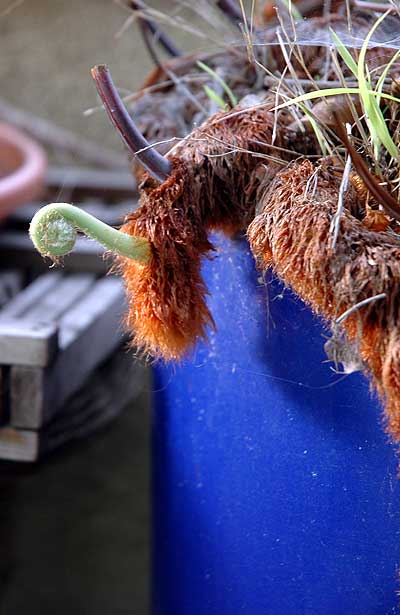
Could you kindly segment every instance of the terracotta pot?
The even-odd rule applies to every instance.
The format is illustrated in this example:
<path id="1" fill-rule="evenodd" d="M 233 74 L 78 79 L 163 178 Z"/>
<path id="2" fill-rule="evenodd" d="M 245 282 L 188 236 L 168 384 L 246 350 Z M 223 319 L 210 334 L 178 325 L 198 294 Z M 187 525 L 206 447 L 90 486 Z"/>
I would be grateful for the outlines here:
<path id="1" fill-rule="evenodd" d="M 0 123 L 0 220 L 17 207 L 35 198 L 44 190 L 44 178 L 47 165 L 47 158 L 45 152 L 39 145 L 17 129 L 5 123 Z"/>

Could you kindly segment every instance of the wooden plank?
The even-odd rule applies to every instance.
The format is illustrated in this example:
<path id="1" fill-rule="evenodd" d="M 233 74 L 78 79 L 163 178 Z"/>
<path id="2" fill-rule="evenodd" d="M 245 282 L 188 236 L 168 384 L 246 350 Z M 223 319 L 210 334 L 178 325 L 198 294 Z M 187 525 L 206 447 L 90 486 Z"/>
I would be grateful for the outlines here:
<path id="1" fill-rule="evenodd" d="M 102 428 L 120 414 L 127 404 L 134 401 L 144 390 L 147 380 L 147 368 L 142 364 L 134 360 L 131 354 L 126 352 L 125 348 L 120 348 L 92 374 L 82 389 L 70 398 L 66 402 L 57 415 L 46 427 L 39 431 L 34 431 L 8 426 L 0 429 L 0 459 L 9 460 L 31 462 L 37 461 L 41 456 L 70 441 L 84 438 Z"/>
<path id="2" fill-rule="evenodd" d="M 30 323 L 17 319 L 0 320 L 0 363 L 8 365 L 14 364 L 24 366 L 37 366 L 41 368 L 49 364 L 57 353 L 58 347 L 58 333 L 57 326 L 53 323 L 40 322 Z"/>
<path id="3" fill-rule="evenodd" d="M 0 313 L 0 321 L 12 318 L 16 319 L 20 318 L 30 322 L 56 322 L 63 313 L 94 284 L 95 278 L 93 274 L 76 274 L 64 275 L 60 272 L 49 272 L 36 279 L 8 303 Z"/>
<path id="4" fill-rule="evenodd" d="M 53 272 L 42 276 L 22 291 L 6 304 L 0 312 L 0 363 L 4 365 L 14 364 L 44 366 L 50 362 L 58 350 L 58 335 L 57 328 L 54 323 L 38 322 L 27 322 L 22 320 L 22 316 L 33 306 L 40 303 L 45 295 L 54 291 L 61 279 L 61 273 Z"/>
<path id="5" fill-rule="evenodd" d="M 26 310 L 27 310 L 38 301 L 47 293 L 54 289 L 61 277 L 61 272 L 50 272 L 38 278 L 10 301 L 0 312 L 0 320 L 4 320 L 10 318 L 16 318 L 22 316 Z"/>
<path id="6" fill-rule="evenodd" d="M 61 276 L 51 291 L 44 294 L 40 299 L 21 315 L 24 319 L 30 322 L 57 322 L 68 309 L 86 293 L 95 282 L 94 274 L 82 273 Z"/>
<path id="7" fill-rule="evenodd" d="M 41 277 L 36 280 L 11 301 L 7 305 L 0 313 L 0 364 L 43 367 L 49 364 L 58 350 L 58 327 L 57 322 L 62 316 L 94 283 L 95 279 L 93 275 L 87 274 L 78 274 L 63 276 L 59 273 L 51 273 Z"/>
<path id="8" fill-rule="evenodd" d="M 0 427 L 1 427 L 8 423 L 10 418 L 9 413 L 8 395 L 9 391 L 9 368 L 3 366 L 0 370 Z"/>
<path id="9" fill-rule="evenodd" d="M 21 271 L 15 270 L 4 270 L 0 272 L 0 309 L 2 309 L 9 301 L 15 297 L 15 295 L 21 291 L 23 282 L 23 276 Z"/>
<path id="10" fill-rule="evenodd" d="M 125 308 L 124 292 L 121 280 L 112 276 L 99 280 L 59 321 L 59 338 L 60 350 L 54 362 L 45 369 L 35 367 L 27 368 L 16 366 L 11 367 L 11 425 L 22 428 L 37 429 L 47 422 L 57 413 L 64 402 L 82 386 L 92 371 L 120 344 L 123 337 L 121 329 L 122 315 Z M 36 393 L 31 392 L 34 382 Z"/>
<path id="11" fill-rule="evenodd" d="M 15 295 L 22 289 L 23 277 L 22 272 L 15 270 L 5 270 L 0 272 L 0 310 L 15 297 Z M 8 368 L 3 366 L 4 367 L 0 367 L 0 426 L 4 425 L 9 419 L 8 388 L 8 382 L 9 372 Z"/>
<path id="12" fill-rule="evenodd" d="M 66 403 L 53 422 L 40 432 L 40 442 L 39 453 L 44 454 L 71 440 L 83 439 L 106 425 L 122 412 L 129 403 L 133 403 L 140 393 L 144 391 L 147 380 L 147 368 L 142 364 L 134 360 L 131 354 L 123 348 L 118 351 L 96 371 L 88 381 L 83 389 Z"/>
<path id="13" fill-rule="evenodd" d="M 82 296 L 80 300 L 65 313 L 59 321 L 59 332 L 60 346 L 63 350 L 68 349 L 71 344 L 77 342 L 82 335 L 86 335 L 86 331 L 102 318 L 101 324 L 105 326 L 114 338 L 116 330 L 118 339 L 122 335 L 121 327 L 122 314 L 125 308 L 125 298 L 122 281 L 114 275 L 97 281 L 91 291 Z M 102 330 L 98 323 L 92 334 L 104 336 L 106 329 Z M 93 341 L 97 353 L 104 343 L 101 338 Z M 121 320 L 116 321 L 116 317 Z"/>
<path id="14" fill-rule="evenodd" d="M 68 198 L 78 201 L 85 197 L 93 198 L 94 196 L 107 197 L 107 199 L 119 200 L 129 198 L 133 198 L 137 191 L 136 182 L 134 176 L 129 171 L 125 172 L 88 169 L 80 167 L 50 167 L 47 172 L 46 182 L 50 189 L 53 189 L 58 195 L 61 186 L 63 195 L 68 195 Z"/>
<path id="15" fill-rule="evenodd" d="M 4 460 L 30 462 L 37 461 L 39 454 L 39 434 L 36 432 L 24 430 L 18 430 L 11 427 L 4 427 L 0 429 L 0 458 Z"/>
<path id="16" fill-rule="evenodd" d="M 47 271 L 51 265 L 50 259 L 44 259 L 36 250 L 26 232 L 8 231 L 0 234 L 0 262 L 6 262 L 8 266 L 21 268 L 23 270 L 32 269 L 39 272 Z M 84 271 L 99 274 L 106 274 L 110 266 L 105 259 L 105 252 L 104 248 L 94 241 L 83 237 L 78 237 L 73 251 L 62 259 L 63 269 L 67 271 Z"/>

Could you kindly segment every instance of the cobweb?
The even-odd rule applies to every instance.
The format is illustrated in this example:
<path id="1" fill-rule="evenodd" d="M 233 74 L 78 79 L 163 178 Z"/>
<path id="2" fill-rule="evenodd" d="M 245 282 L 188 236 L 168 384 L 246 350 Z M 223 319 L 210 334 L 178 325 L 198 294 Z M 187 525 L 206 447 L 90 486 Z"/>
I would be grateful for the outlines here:
<path id="1" fill-rule="evenodd" d="M 280 26 L 272 27 L 262 30 L 258 30 L 253 33 L 253 45 L 258 47 L 277 45 L 279 44 L 278 36 L 285 42 L 303 46 L 312 46 L 335 47 L 335 43 L 327 24 L 322 21 L 318 24 L 318 19 L 306 19 L 294 23 L 288 22 L 284 27 Z M 350 31 L 345 18 L 341 20 L 332 20 L 331 27 L 347 48 L 361 48 L 376 18 L 372 12 L 369 18 L 364 18 L 359 20 L 355 17 L 353 21 L 353 27 Z M 368 47 L 382 47 L 390 49 L 400 49 L 400 17 L 388 15 L 373 34 L 369 42 Z M 243 40 L 236 40 L 231 44 L 243 46 Z"/>

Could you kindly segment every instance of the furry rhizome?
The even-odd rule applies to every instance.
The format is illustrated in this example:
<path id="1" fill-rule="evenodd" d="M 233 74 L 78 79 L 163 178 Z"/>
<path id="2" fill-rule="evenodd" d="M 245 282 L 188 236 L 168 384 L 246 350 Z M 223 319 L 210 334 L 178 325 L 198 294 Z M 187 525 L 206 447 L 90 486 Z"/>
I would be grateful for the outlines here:
<path id="1" fill-rule="evenodd" d="M 133 341 L 136 346 L 152 356 L 179 360 L 199 338 L 205 338 L 207 328 L 214 323 L 206 303 L 207 291 L 201 273 L 201 258 L 212 254 L 213 247 L 208 238 L 208 231 L 218 229 L 230 234 L 245 230 L 254 216 L 258 174 L 254 172 L 257 166 L 267 162 L 263 154 L 270 155 L 274 121 L 273 104 L 239 114 L 221 113 L 214 116 L 177 146 L 169 157 L 172 164 L 172 174 L 159 186 L 147 175 L 140 188 L 140 208 L 128 216 L 122 231 L 148 239 L 151 246 L 150 261 L 144 265 L 128 259 L 118 259 L 126 285 L 129 303 L 127 323 L 133 334 Z M 281 137 L 278 129 L 275 145 L 281 145 Z"/>
<path id="2" fill-rule="evenodd" d="M 307 159 L 279 173 L 260 195 L 259 213 L 249 227 L 248 234 L 251 247 L 260 268 L 273 267 L 280 278 L 318 314 L 331 321 L 362 300 L 384 293 L 386 297 L 355 310 L 343 323 L 348 339 L 357 345 L 360 355 L 372 376 L 372 380 L 385 406 L 387 429 L 396 441 L 400 440 L 400 239 L 393 231 L 378 232 L 370 230 L 365 223 L 365 206 L 352 186 L 346 193 L 338 238 L 335 248 L 332 243 L 331 223 L 337 209 L 338 195 L 341 177 L 327 161 L 315 166 Z"/>

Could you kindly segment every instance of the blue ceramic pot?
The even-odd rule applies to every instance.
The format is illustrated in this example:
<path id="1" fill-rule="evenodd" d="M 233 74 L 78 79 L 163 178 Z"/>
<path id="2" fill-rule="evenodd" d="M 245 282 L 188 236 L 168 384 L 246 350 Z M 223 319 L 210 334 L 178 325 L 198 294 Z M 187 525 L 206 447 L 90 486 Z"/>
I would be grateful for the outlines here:
<path id="1" fill-rule="evenodd" d="M 397 591 L 400 560 L 400 495 L 395 452 L 381 428 L 381 406 L 370 394 L 367 381 L 359 373 L 344 377 L 334 374 L 325 361 L 323 327 L 306 306 L 272 278 L 265 286 L 255 268 L 247 243 L 217 237 L 218 257 L 204 264 L 204 274 L 210 290 L 209 304 L 219 330 L 182 365 L 156 366 L 153 444 L 154 527 L 153 532 L 153 615 L 382 615 L 400 613 Z"/>

